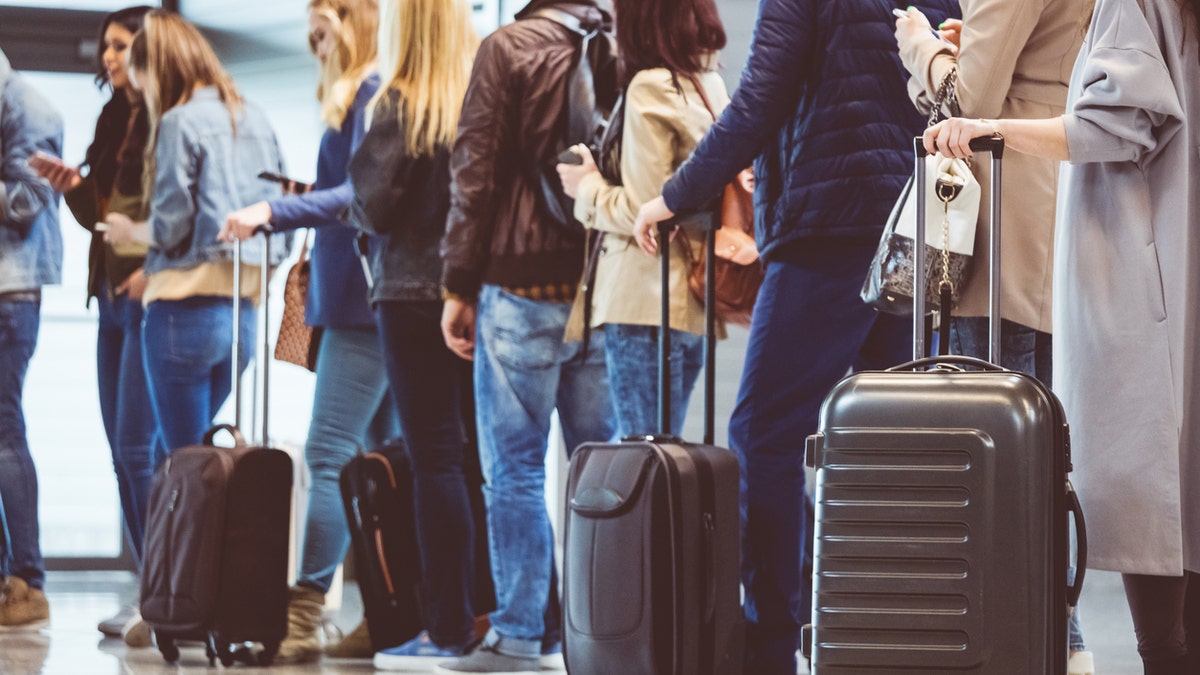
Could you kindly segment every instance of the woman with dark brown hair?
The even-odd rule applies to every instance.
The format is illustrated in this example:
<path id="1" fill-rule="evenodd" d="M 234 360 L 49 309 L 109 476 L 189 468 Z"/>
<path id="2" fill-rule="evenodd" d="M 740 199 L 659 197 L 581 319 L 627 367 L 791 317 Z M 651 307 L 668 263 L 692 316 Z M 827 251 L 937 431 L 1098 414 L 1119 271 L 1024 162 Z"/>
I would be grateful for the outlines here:
<path id="1" fill-rule="evenodd" d="M 717 53 L 725 44 L 725 33 L 713 0 L 618 0 L 614 3 L 619 69 L 625 92 L 602 144 L 599 168 L 585 145 L 573 149 L 583 157 L 583 164 L 558 166 L 566 194 L 575 198 L 574 216 L 589 229 L 603 233 L 596 244 L 604 254 L 596 257 L 594 283 L 580 285 L 594 289 L 591 299 L 579 292 L 566 339 L 578 338 L 585 313 L 584 303 L 591 301 L 589 329 L 603 329 L 609 382 L 620 437 L 658 432 L 656 388 L 658 365 L 657 327 L 661 324 L 661 263 L 639 250 L 631 234 L 640 206 L 658 196 L 664 183 L 691 153 L 729 101 L 724 83 L 715 70 Z M 701 254 L 702 237 L 678 236 L 670 246 L 671 286 L 671 433 L 681 433 L 691 391 L 700 372 L 703 358 L 704 307 L 688 290 L 689 261 Z"/>
<path id="2" fill-rule="evenodd" d="M 97 345 L 97 376 L 101 414 L 112 455 L 126 535 L 138 565 L 141 559 L 145 520 L 153 471 L 164 453 L 148 394 L 141 347 L 142 295 L 147 281 L 143 272 L 146 244 L 115 246 L 105 243 L 102 231 L 94 227 L 110 213 L 120 213 L 138 221 L 146 218 L 142 179 L 143 157 L 149 133 L 149 121 L 142 94 L 133 87 L 126 66 L 127 49 L 141 27 L 149 6 L 134 6 L 108 14 L 101 23 L 97 82 L 113 91 L 97 121 L 94 137 L 81 167 L 68 166 L 55 158 L 38 156 L 35 165 L 41 177 L 46 178 L 57 191 L 63 193 L 68 207 L 80 225 L 92 233 L 89 261 L 88 297 L 97 299 L 99 318 Z M 101 633 L 118 637 L 138 612 L 134 601 L 97 625 Z M 148 646 L 146 632 L 129 634 L 130 645 Z"/>
<path id="3" fill-rule="evenodd" d="M 968 156 L 970 139 L 1002 133 L 1011 151 L 1066 161 L 1060 174 L 1054 272 L 1055 386 L 1071 426 L 1075 471 L 1072 478 L 1088 518 L 1089 567 L 1121 572 L 1146 675 L 1182 675 L 1200 672 L 1200 432 L 1200 377 L 1195 363 L 1197 332 L 1200 321 L 1200 72 L 1200 0 L 1098 0 L 1073 74 L 1066 115 L 1042 119 L 952 119 L 928 130 L 925 146 L 951 156 Z"/>

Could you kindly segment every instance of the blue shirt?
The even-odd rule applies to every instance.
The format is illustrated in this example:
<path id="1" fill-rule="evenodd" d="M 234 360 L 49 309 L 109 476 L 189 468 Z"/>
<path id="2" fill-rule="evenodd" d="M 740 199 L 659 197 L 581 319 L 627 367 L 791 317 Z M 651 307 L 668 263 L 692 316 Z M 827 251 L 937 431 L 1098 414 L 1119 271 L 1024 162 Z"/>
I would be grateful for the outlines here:
<path id="1" fill-rule="evenodd" d="M 60 282 L 63 252 L 58 213 L 58 197 L 47 182 L 38 178 L 27 162 L 36 150 L 61 157 L 62 137 L 62 119 L 37 92 L 12 71 L 5 56 L 0 52 L 0 187 L 0 292 L 25 291 Z"/>
<path id="2" fill-rule="evenodd" d="M 279 185 L 256 178 L 264 170 L 283 173 L 284 167 L 276 137 L 265 115 L 255 106 L 245 102 L 236 116 L 236 130 L 231 123 L 229 111 L 212 86 L 196 90 L 191 100 L 164 113 L 160 122 L 155 153 L 156 171 L 150 219 L 154 242 L 149 249 L 144 270 L 148 275 L 166 269 L 189 269 L 207 262 L 217 262 L 232 258 L 232 245 L 218 242 L 217 236 L 229 212 L 280 195 Z M 261 259 L 261 236 L 243 243 L 243 258 L 247 264 L 258 264 Z M 287 246 L 273 245 L 271 263 L 278 264 L 288 255 Z"/>
<path id="3" fill-rule="evenodd" d="M 339 220 L 351 201 L 353 191 L 348 176 L 349 163 L 365 134 L 365 115 L 367 104 L 379 87 L 381 77 L 374 72 L 361 83 L 340 130 L 326 129 L 319 148 L 316 180 L 311 191 L 302 195 L 290 195 L 271 200 L 272 224 L 277 230 L 291 230 L 299 228 L 316 228 L 310 255 L 310 284 L 304 319 L 308 325 L 339 328 L 373 326 L 374 322 L 368 302 L 368 289 L 354 245 L 356 231 Z"/>

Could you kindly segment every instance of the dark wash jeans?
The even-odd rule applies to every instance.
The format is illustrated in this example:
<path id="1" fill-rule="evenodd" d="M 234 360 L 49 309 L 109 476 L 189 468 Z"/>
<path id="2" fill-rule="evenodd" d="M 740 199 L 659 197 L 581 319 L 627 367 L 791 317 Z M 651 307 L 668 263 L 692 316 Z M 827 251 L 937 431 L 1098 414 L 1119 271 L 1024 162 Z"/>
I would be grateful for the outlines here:
<path id="1" fill-rule="evenodd" d="M 233 301 L 230 297 L 197 296 L 181 300 L 160 300 L 152 302 L 146 307 L 143 324 L 143 354 L 152 404 L 168 453 L 180 448 L 200 444 L 216 413 L 230 394 L 232 382 Z M 241 301 L 240 337 L 242 352 L 238 371 L 242 373 L 255 351 L 255 308 L 248 299 Z"/>
<path id="2" fill-rule="evenodd" d="M 27 582 L 31 588 L 42 589 L 44 584 L 44 565 L 39 542 L 38 489 L 36 470 L 28 446 L 22 399 L 25 376 L 36 346 L 40 320 L 40 301 L 11 301 L 0 299 L 0 493 L 9 536 L 7 556 L 9 572 Z"/>
<path id="3" fill-rule="evenodd" d="M 391 391 L 400 413 L 400 424 L 413 468 L 415 518 L 423 573 L 422 586 L 427 625 L 433 643 L 446 647 L 466 644 L 472 638 L 473 624 L 471 593 L 474 583 L 474 527 L 464 469 L 466 447 L 475 447 L 465 439 L 461 397 L 472 395 L 462 387 L 469 379 L 472 365 L 453 354 L 446 346 L 440 329 L 441 301 L 384 301 L 377 303 L 376 314 Z"/>
<path id="4" fill-rule="evenodd" d="M 142 351 L 142 327 L 143 309 L 140 301 L 122 295 L 110 298 L 107 288 L 102 288 L 98 296 L 99 320 L 97 346 L 97 376 L 101 414 L 112 457 L 126 533 L 139 564 L 142 558 L 144 532 L 153 473 L 167 452 L 159 434 L 147 383 Z"/>
<path id="5" fill-rule="evenodd" d="M 758 675 L 794 675 L 797 669 L 796 657 L 802 625 L 811 622 L 811 589 L 802 576 L 803 559 L 811 557 L 812 533 L 806 522 L 804 456 L 806 437 L 816 431 L 820 406 L 833 386 L 850 370 L 886 368 L 909 360 L 912 352 L 911 320 L 878 313 L 865 305 L 859 297 L 863 279 L 876 247 L 876 242 L 810 240 L 790 247 L 785 260 L 770 261 L 756 303 L 738 399 L 729 427 L 730 442 L 742 465 L 743 571 L 747 633 L 746 672 Z"/>

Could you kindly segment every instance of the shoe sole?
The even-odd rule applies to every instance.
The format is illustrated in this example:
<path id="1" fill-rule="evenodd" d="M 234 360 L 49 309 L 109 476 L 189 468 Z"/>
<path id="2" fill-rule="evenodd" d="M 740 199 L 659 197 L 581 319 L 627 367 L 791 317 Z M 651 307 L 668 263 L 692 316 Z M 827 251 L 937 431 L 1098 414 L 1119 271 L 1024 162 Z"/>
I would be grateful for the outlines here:
<path id="1" fill-rule="evenodd" d="M 516 671 L 489 671 L 485 675 L 542 675 L 541 671 L 518 670 Z M 432 671 L 436 675 L 463 675 L 463 673 L 472 671 L 451 670 L 444 666 L 439 666 Z"/>
<path id="2" fill-rule="evenodd" d="M 431 657 L 401 656 L 394 656 L 381 653 L 375 653 L 373 660 L 374 669 L 398 672 L 406 672 L 429 673 L 438 665 L 454 658 L 445 656 Z"/>
<path id="3" fill-rule="evenodd" d="M 50 623 L 49 618 L 18 625 L 0 626 L 0 633 L 14 633 L 35 632 L 45 628 L 49 627 Z"/>
<path id="4" fill-rule="evenodd" d="M 540 664 L 543 671 L 566 671 L 564 656 L 560 653 L 557 654 L 545 655 L 540 656 Z"/>

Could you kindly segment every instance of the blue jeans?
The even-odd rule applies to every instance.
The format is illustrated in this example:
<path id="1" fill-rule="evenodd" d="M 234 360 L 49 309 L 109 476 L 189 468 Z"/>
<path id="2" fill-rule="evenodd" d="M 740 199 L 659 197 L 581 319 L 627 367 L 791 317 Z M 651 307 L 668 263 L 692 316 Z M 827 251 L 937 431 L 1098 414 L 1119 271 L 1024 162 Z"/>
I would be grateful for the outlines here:
<path id="1" fill-rule="evenodd" d="M 472 395 L 466 388 L 472 366 L 447 348 L 440 329 L 442 302 L 380 301 L 376 313 L 392 391 L 398 410 L 413 471 L 414 510 L 422 567 L 422 591 L 427 629 L 434 644 L 445 647 L 467 644 L 473 636 L 472 592 L 475 580 L 475 526 L 465 473 L 466 451 L 475 447 L 467 441 L 463 420 L 464 398 Z"/>
<path id="2" fill-rule="evenodd" d="M 604 328 L 606 364 L 619 437 L 654 434 L 663 431 L 678 435 L 682 433 L 690 396 L 703 365 L 703 337 L 679 330 L 671 329 L 671 429 L 660 430 L 659 407 L 659 374 L 660 370 L 658 344 L 660 327 L 624 324 L 606 324 Z"/>
<path id="3" fill-rule="evenodd" d="M 359 449 L 376 447 L 399 434 L 399 427 L 393 403 L 387 389 L 388 385 L 377 332 L 374 328 L 324 328 L 319 348 L 312 412 L 305 452 L 311 480 L 301 563 L 297 584 L 324 593 L 328 592 L 338 565 L 343 561 L 350 543 L 350 535 L 343 509 L 339 481 L 340 472 Z"/>
<path id="4" fill-rule="evenodd" d="M 746 672 L 761 675 L 794 675 L 801 627 L 811 620 L 811 584 L 802 574 L 803 560 L 812 546 L 812 533 L 806 525 L 804 455 L 806 437 L 817 430 L 819 409 L 831 388 L 851 369 L 884 368 L 911 358 L 911 324 L 909 318 L 878 314 L 859 299 L 864 274 L 875 251 L 875 242 L 829 242 L 816 240 L 793 246 L 784 259 L 769 262 L 755 308 L 738 398 L 729 429 L 730 444 L 742 463 L 743 571 L 747 633 Z"/>
<path id="5" fill-rule="evenodd" d="M 490 644 L 502 639 L 499 649 L 513 656 L 537 656 L 546 633 L 547 598 L 557 600 L 557 589 L 552 588 L 554 538 L 545 504 L 545 460 L 552 413 L 557 407 L 569 452 L 584 441 L 607 442 L 614 437 L 613 415 L 604 359 L 604 333 L 593 334 L 592 347 L 584 356 L 581 343 L 562 343 L 571 304 L 527 300 L 490 285 L 482 288 L 478 307 L 474 374 L 481 461 L 485 477 L 490 551 L 498 608 L 491 616 Z"/>
<path id="6" fill-rule="evenodd" d="M 36 346 L 40 317 L 40 301 L 9 301 L 0 299 L 0 492 L 9 532 L 8 561 L 9 573 L 25 580 L 31 588 L 41 589 L 44 584 L 44 564 L 39 543 L 38 490 L 36 470 L 28 446 L 22 400 L 24 379 Z"/>
<path id="7" fill-rule="evenodd" d="M 1001 320 L 1001 366 L 1033 376 L 1048 387 L 1052 387 L 1052 335 L 1008 320 Z M 988 359 L 989 344 L 988 319 L 984 317 L 954 317 L 951 322 L 951 353 Z M 1078 608 L 1071 616 L 1068 625 L 1068 643 L 1070 652 L 1086 650 L 1080 625 Z M 1074 583 L 1075 568 L 1068 568 L 1068 583 Z"/>
<path id="8" fill-rule="evenodd" d="M 142 304 L 124 295 L 110 298 L 106 287 L 98 295 L 99 318 L 97 348 L 97 376 L 101 414 L 112 456 L 126 532 L 139 565 L 142 558 L 144 533 L 151 483 L 155 469 L 166 453 L 159 434 L 147 386 L 142 347 Z"/>
<path id="9" fill-rule="evenodd" d="M 184 447 L 200 444 L 206 431 L 212 426 L 215 415 L 230 393 L 232 382 L 232 299 L 226 297 L 199 296 L 180 300 L 158 300 L 146 306 L 143 324 L 143 350 L 148 383 L 155 415 L 168 452 Z M 238 372 L 243 372 L 255 349 L 255 312 L 252 302 L 242 299 L 240 335 L 242 351 Z"/>

